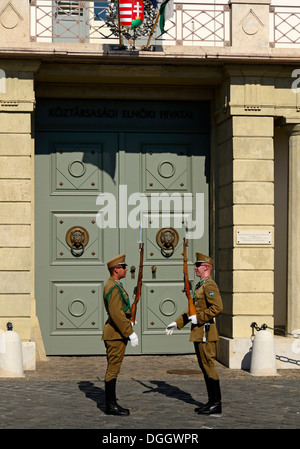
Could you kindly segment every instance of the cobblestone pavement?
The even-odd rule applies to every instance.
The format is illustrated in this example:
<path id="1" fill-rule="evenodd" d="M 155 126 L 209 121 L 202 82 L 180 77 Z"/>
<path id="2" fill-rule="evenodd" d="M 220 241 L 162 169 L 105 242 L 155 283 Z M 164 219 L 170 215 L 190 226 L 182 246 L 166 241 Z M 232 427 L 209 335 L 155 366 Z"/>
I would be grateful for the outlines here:
<path id="1" fill-rule="evenodd" d="M 128 407 L 131 413 L 129 417 L 114 417 L 105 414 L 104 387 L 104 377 L 106 365 L 106 356 L 92 357 L 48 357 L 47 361 L 38 363 L 36 371 L 27 371 L 24 378 L 0 378 L 0 429 L 97 429 L 104 433 L 109 430 L 111 435 L 122 430 L 138 431 L 138 429 L 182 429 L 189 432 L 198 432 L 202 429 L 300 429 L 300 370 L 279 370 L 277 376 L 267 377 L 255 377 L 244 371 L 231 370 L 217 363 L 222 391 L 223 412 L 221 416 L 200 416 L 194 412 L 194 407 L 207 400 L 204 379 L 200 372 L 194 355 L 175 356 L 126 356 L 117 383 L 117 394 L 120 405 Z"/>

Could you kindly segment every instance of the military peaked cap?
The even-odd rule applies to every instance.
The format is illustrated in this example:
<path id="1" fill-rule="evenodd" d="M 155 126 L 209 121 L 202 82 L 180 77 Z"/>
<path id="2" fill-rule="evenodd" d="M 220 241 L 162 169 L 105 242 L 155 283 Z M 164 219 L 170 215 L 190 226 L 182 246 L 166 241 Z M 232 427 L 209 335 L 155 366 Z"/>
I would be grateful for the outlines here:
<path id="1" fill-rule="evenodd" d="M 213 265 L 214 263 L 213 259 L 212 258 L 201 253 L 197 252 L 196 255 L 196 262 L 209 263 L 207 264 Z"/>
<path id="2" fill-rule="evenodd" d="M 116 256 L 107 262 L 107 268 L 110 269 L 116 267 L 121 264 L 123 264 L 127 265 L 125 261 L 125 254 L 121 254 L 117 256 Z"/>

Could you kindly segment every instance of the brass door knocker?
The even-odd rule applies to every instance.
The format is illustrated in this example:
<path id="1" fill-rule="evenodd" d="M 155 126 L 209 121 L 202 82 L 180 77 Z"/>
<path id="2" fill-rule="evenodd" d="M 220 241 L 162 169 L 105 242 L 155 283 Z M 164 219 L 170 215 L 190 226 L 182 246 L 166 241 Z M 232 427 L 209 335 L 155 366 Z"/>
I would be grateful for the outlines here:
<path id="1" fill-rule="evenodd" d="M 89 235 L 86 229 L 80 226 L 74 226 L 67 231 L 66 236 L 66 241 L 69 246 L 70 246 L 72 255 L 75 257 L 81 257 L 84 251 L 84 248 L 87 244 L 89 240 Z"/>
<path id="2" fill-rule="evenodd" d="M 175 248 L 178 243 L 179 239 L 179 236 L 176 230 L 172 228 L 163 228 L 158 231 L 158 232 L 156 236 L 156 241 L 159 246 L 161 249 L 161 254 L 165 257 L 167 258 L 172 256 L 174 252 Z"/>

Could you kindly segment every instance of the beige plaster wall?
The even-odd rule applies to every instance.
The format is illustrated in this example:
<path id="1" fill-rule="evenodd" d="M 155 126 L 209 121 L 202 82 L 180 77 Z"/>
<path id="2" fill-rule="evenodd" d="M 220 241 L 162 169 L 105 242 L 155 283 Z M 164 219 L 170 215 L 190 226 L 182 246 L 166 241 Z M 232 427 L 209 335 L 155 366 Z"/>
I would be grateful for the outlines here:
<path id="1" fill-rule="evenodd" d="M 0 93 L 0 232 L 1 236 L 0 253 L 0 328 L 6 331 L 6 323 L 11 320 L 15 330 L 23 341 L 29 341 L 32 337 L 32 319 L 34 315 L 33 298 L 33 250 L 34 246 L 33 231 L 33 213 L 34 141 L 32 135 L 32 119 L 31 115 L 34 108 L 33 72 L 36 67 L 36 63 L 25 63 L 21 61 L 10 61 L 0 60 L 0 68 L 5 74 L 5 88 Z"/>

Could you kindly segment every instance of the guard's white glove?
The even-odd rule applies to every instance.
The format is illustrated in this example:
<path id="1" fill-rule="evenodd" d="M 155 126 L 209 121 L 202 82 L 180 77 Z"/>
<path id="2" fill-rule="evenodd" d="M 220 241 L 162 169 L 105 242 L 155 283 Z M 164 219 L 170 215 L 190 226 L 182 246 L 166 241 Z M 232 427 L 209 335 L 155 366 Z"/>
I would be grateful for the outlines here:
<path id="1" fill-rule="evenodd" d="M 197 316 L 196 315 L 192 315 L 191 317 L 190 315 L 188 319 L 193 323 L 191 324 L 197 324 L 198 323 L 197 318 Z"/>
<path id="2" fill-rule="evenodd" d="M 138 337 L 136 333 L 134 332 L 129 336 L 130 342 L 132 347 L 136 347 L 138 344 Z"/>
<path id="3" fill-rule="evenodd" d="M 132 320 L 131 323 L 132 327 L 137 324 L 137 322 L 136 320 L 133 324 Z"/>
<path id="4" fill-rule="evenodd" d="M 171 335 L 176 328 L 177 328 L 177 324 L 176 322 L 172 322 L 172 323 L 168 325 L 166 329 L 166 333 L 167 335 Z"/>

